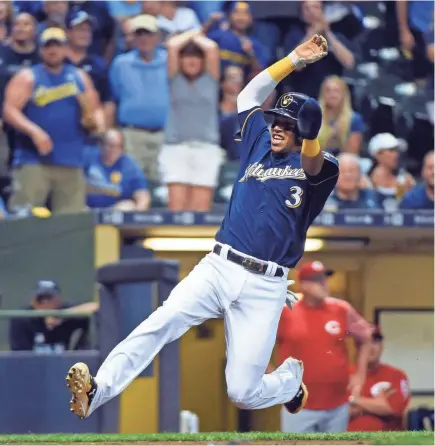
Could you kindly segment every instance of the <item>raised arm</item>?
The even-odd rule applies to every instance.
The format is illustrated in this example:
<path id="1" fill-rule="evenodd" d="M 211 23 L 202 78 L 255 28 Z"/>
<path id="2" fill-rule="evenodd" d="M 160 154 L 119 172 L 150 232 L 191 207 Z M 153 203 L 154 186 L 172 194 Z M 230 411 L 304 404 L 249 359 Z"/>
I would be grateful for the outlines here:
<path id="1" fill-rule="evenodd" d="M 300 45 L 288 55 L 282 59 L 261 72 L 251 80 L 238 96 L 237 101 L 238 112 L 240 113 L 262 105 L 263 103 L 281 81 L 295 70 L 303 68 L 308 64 L 314 63 L 327 55 L 327 44 L 325 39 L 317 35 Z"/>
<path id="2" fill-rule="evenodd" d="M 214 79 L 219 80 L 220 76 L 220 59 L 219 48 L 216 42 L 200 34 L 196 34 L 198 35 L 193 36 L 192 41 L 200 48 L 201 48 L 205 55 L 205 69 Z"/>
<path id="3" fill-rule="evenodd" d="M 78 97 L 82 110 L 82 125 L 91 132 L 103 133 L 105 130 L 105 117 L 99 98 L 98 94 L 90 77 L 85 71 L 81 70 L 79 72 L 84 84 L 84 91 Z"/>
<path id="4" fill-rule="evenodd" d="M 177 35 L 173 37 L 169 38 L 166 44 L 168 52 L 168 72 L 170 78 L 174 77 L 178 73 L 179 69 L 179 54 L 181 49 L 195 36 L 200 34 L 199 30 L 188 31 Z"/>

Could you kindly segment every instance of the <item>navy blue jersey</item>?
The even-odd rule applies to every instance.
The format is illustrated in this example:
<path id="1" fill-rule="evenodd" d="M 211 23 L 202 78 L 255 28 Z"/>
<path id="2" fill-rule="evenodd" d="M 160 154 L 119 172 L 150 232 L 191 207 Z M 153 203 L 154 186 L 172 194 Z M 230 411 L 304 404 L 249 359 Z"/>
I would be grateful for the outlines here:
<path id="1" fill-rule="evenodd" d="M 302 168 L 300 153 L 292 153 L 274 154 L 271 149 L 271 137 L 261 109 L 257 107 L 239 114 L 239 119 L 241 127 L 240 168 L 224 220 L 216 236 L 218 241 L 246 254 L 267 261 L 271 261 L 290 268 L 295 266 L 303 254 L 307 231 L 313 221 L 323 208 L 326 201 L 336 184 L 339 171 L 337 159 L 324 151 L 325 162 L 320 173 L 314 177 L 307 175 Z"/>

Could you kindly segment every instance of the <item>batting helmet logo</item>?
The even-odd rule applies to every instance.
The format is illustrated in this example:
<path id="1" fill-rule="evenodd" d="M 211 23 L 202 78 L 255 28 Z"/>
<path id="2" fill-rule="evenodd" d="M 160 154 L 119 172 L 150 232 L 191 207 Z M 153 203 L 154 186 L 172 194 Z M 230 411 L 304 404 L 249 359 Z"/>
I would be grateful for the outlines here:
<path id="1" fill-rule="evenodd" d="M 286 94 L 282 96 L 281 101 L 281 105 L 282 107 L 286 107 L 290 104 L 291 104 L 293 100 L 293 96 L 290 94 Z"/>

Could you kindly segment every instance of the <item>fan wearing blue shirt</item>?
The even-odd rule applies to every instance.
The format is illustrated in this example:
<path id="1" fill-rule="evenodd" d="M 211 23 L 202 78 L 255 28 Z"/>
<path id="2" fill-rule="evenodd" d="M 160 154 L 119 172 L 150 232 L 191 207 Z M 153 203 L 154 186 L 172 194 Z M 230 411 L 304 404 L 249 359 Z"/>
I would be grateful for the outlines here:
<path id="1" fill-rule="evenodd" d="M 148 209 L 150 202 L 150 196 L 146 179 L 142 171 L 134 159 L 124 153 L 124 139 L 121 131 L 111 129 L 105 135 L 101 151 L 93 151 L 88 153 L 85 168 L 85 172 L 87 187 L 87 204 L 89 208 L 102 208 L 113 207 L 125 211 L 144 211 Z"/>
<path id="2" fill-rule="evenodd" d="M 67 32 L 68 42 L 66 48 L 66 62 L 84 70 L 90 77 L 98 94 L 101 105 L 98 109 L 96 117 L 98 118 L 98 129 L 101 133 L 106 128 L 111 126 L 114 113 L 114 108 L 108 74 L 108 68 L 104 59 L 96 54 L 90 54 L 89 50 L 92 40 L 92 33 L 95 25 L 95 21 L 89 14 L 84 11 L 77 11 L 70 14 L 67 20 Z M 95 144 L 95 137 L 91 136 L 87 138 L 87 145 L 91 145 Z"/>
<path id="3" fill-rule="evenodd" d="M 247 34 L 250 27 L 252 26 L 253 20 L 250 8 L 248 2 L 235 2 L 230 12 L 229 19 L 229 29 L 218 29 L 208 33 L 208 37 L 216 42 L 220 48 L 221 70 L 223 72 L 227 66 L 232 65 L 240 66 L 244 71 L 246 77 L 257 73 L 266 67 L 270 61 L 271 57 L 266 47 L 256 40 Z"/>
<path id="4" fill-rule="evenodd" d="M 409 192 L 405 194 L 400 204 L 400 209 L 424 209 L 433 210 L 434 208 L 434 151 L 427 153 L 424 159 L 422 171 L 423 184 L 420 184 L 412 188 Z"/>
<path id="5" fill-rule="evenodd" d="M 350 209 L 382 209 L 381 203 L 377 192 L 373 190 L 361 188 L 361 170 L 358 156 L 350 153 L 342 153 L 337 157 L 340 165 L 340 172 L 335 190 L 328 200 L 325 209 L 329 211 L 334 211 Z"/>

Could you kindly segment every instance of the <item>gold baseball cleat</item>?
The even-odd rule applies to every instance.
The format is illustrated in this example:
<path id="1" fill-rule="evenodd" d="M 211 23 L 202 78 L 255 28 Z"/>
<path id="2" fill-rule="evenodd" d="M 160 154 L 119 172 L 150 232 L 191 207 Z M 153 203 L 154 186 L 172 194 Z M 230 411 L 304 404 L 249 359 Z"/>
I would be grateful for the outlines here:
<path id="1" fill-rule="evenodd" d="M 76 414 L 82 419 L 86 417 L 91 402 L 96 392 L 97 386 L 91 374 L 87 365 L 83 363 L 77 363 L 70 368 L 66 377 L 67 387 L 72 391 L 72 398 L 70 402 L 70 411 Z"/>

